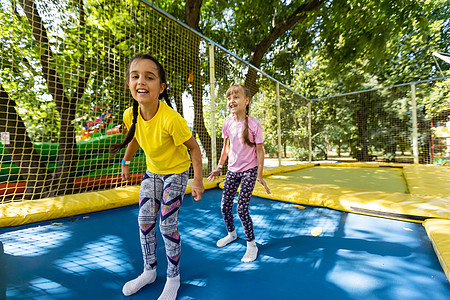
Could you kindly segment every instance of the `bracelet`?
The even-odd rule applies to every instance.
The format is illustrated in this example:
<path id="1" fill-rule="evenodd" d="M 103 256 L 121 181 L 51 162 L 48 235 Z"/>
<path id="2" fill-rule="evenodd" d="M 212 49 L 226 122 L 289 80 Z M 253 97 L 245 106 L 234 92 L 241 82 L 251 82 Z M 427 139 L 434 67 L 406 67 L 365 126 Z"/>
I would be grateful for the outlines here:
<path id="1" fill-rule="evenodd" d="M 121 163 L 124 165 L 130 165 L 131 163 L 131 161 L 126 161 L 122 159 Z"/>
<path id="2" fill-rule="evenodd" d="M 219 165 L 218 163 L 217 168 L 222 169 L 223 167 L 220 163 Z"/>

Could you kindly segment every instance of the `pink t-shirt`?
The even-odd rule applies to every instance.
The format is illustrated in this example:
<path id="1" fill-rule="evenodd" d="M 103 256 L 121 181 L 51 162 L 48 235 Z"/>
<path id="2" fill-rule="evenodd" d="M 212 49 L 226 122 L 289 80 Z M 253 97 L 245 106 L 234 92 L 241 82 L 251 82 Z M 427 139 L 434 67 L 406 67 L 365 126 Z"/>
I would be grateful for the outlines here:
<path id="1" fill-rule="evenodd" d="M 235 122 L 233 117 L 226 119 L 222 127 L 222 134 L 223 138 L 228 138 L 230 141 L 230 151 L 228 155 L 228 169 L 233 172 L 242 172 L 257 166 L 258 165 L 257 160 L 256 146 L 251 147 L 245 143 L 242 134 L 244 127 L 246 121 L 238 122 L 240 123 Z M 262 127 L 260 122 L 255 117 L 248 116 L 249 136 L 250 141 L 256 144 L 261 144 L 263 141 Z"/>

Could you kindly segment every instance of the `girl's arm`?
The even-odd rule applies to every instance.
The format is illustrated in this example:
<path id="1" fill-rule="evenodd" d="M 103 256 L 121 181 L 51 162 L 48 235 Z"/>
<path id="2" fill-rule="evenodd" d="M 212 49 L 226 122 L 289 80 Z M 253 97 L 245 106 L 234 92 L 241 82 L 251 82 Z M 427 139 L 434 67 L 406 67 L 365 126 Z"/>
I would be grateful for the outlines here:
<path id="1" fill-rule="evenodd" d="M 185 146 L 190 149 L 191 158 L 194 171 L 194 179 L 192 184 L 191 193 L 195 201 L 201 200 L 201 195 L 203 194 L 204 190 L 202 172 L 202 162 L 201 151 L 199 146 L 193 135 L 189 140 L 184 143 Z"/>
<path id="2" fill-rule="evenodd" d="M 134 137 L 130 143 L 128 143 L 123 159 L 125 161 L 131 161 L 132 158 L 139 148 L 140 146 L 135 137 Z M 122 180 L 128 181 L 130 179 L 129 166 L 130 165 L 121 164 L 121 172 Z"/>
<path id="3" fill-rule="evenodd" d="M 263 185 L 267 193 L 269 194 L 271 193 L 269 188 L 266 183 L 263 179 L 264 158 L 264 150 L 263 145 L 261 142 L 260 144 L 256 144 L 256 148 L 258 165 L 257 177 L 257 181 Z"/>
<path id="4" fill-rule="evenodd" d="M 228 154 L 230 150 L 230 140 L 227 138 L 225 138 L 220 158 L 218 164 L 223 166 L 228 156 Z M 221 168 L 217 167 L 216 168 L 216 169 L 211 172 L 208 177 L 208 181 L 210 181 L 214 180 L 219 177 L 222 170 Z"/>

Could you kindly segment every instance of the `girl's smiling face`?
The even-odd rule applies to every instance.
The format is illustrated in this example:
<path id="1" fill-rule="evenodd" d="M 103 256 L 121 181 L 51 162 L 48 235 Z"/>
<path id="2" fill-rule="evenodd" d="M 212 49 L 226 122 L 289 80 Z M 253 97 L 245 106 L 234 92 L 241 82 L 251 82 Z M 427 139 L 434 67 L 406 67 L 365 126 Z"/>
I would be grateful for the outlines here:
<path id="1" fill-rule="evenodd" d="M 130 71 L 128 81 L 128 85 L 130 89 L 131 93 L 133 97 L 138 103 L 142 105 L 151 104 L 158 100 L 160 94 L 165 90 L 166 84 L 161 82 L 159 76 L 159 71 L 158 67 L 152 60 L 146 59 L 135 59 L 131 64 L 129 69 Z"/>
<path id="2" fill-rule="evenodd" d="M 234 86 L 228 90 L 226 94 L 227 104 L 227 106 L 232 114 L 234 115 L 241 116 L 245 116 L 246 112 L 246 108 L 250 100 L 249 97 L 246 97 L 245 93 L 242 87 L 238 86 Z"/>

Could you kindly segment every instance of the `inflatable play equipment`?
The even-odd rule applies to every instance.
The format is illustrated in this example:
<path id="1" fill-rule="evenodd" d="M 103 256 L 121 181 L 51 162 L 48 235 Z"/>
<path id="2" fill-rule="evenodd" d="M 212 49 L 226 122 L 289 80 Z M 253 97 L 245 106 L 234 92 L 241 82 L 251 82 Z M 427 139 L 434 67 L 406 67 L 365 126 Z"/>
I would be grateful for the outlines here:
<path id="1" fill-rule="evenodd" d="M 108 186 L 120 182 L 120 154 L 114 157 L 110 157 L 108 153 L 109 145 L 121 142 L 125 136 L 121 133 L 117 133 L 109 135 L 102 135 L 77 142 L 77 150 L 78 160 L 76 164 L 76 178 L 74 184 L 75 188 L 79 187 Z M 19 170 L 16 164 L 13 163 L 6 149 L 0 144 L 0 196 L 7 196 L 13 193 L 22 193 L 25 187 L 24 179 L 19 174 Z M 41 157 L 41 161 L 44 161 L 49 173 L 53 172 L 57 169 L 59 144 L 55 143 L 34 143 L 34 149 Z M 145 171 L 145 157 L 142 150 L 139 150 L 134 157 L 134 163 L 129 170 L 134 174 L 132 183 L 138 182 Z M 121 153 L 123 154 L 124 148 Z"/>

